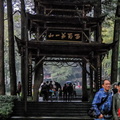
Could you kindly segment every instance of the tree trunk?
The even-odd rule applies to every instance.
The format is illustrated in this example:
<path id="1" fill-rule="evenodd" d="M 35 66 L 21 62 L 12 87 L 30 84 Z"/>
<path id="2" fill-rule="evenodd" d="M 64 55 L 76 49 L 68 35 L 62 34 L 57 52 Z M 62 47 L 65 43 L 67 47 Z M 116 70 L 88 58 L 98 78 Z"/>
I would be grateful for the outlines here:
<path id="1" fill-rule="evenodd" d="M 15 52 L 14 41 L 14 37 L 13 22 L 12 7 L 12 0 L 7 0 L 7 8 L 8 22 L 8 32 L 9 46 L 9 61 L 10 75 L 10 89 L 11 95 L 16 95 L 16 83 L 17 85 L 16 80 L 16 75 L 15 60 Z"/>
<path id="2" fill-rule="evenodd" d="M 116 12 L 116 15 L 115 15 L 117 19 L 115 20 L 114 31 L 114 35 L 113 42 L 117 42 L 116 43 L 112 51 L 112 57 L 111 72 L 111 83 L 113 83 L 117 81 L 117 77 L 118 65 L 118 56 L 119 42 L 119 36 L 120 32 L 119 34 L 120 30 L 120 20 L 118 19 L 120 16 L 120 0 L 118 0 Z"/>
<path id="3" fill-rule="evenodd" d="M 25 5 L 24 0 L 21 0 L 21 40 L 25 41 Z M 25 71 L 25 55 L 22 55 L 21 58 L 21 75 L 22 89 L 22 100 L 25 100 L 25 73 L 24 75 Z M 23 49 L 23 51 L 24 51 L 24 50 Z"/>
<path id="4" fill-rule="evenodd" d="M 4 72 L 4 8 L 3 4 L 4 4 L 3 0 L 0 0 L 0 95 L 4 95 L 5 93 L 5 87 Z"/>

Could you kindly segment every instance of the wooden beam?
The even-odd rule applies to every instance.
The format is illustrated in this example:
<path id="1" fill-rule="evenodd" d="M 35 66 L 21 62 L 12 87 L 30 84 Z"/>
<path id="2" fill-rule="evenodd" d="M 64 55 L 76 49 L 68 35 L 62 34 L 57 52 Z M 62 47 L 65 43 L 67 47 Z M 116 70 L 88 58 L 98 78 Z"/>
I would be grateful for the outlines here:
<path id="1" fill-rule="evenodd" d="M 77 4 L 78 6 L 87 5 L 85 4 L 90 5 L 95 5 L 97 1 L 98 0 L 81 0 L 77 1 L 79 0 L 73 1 L 59 0 L 50 0 L 52 1 L 48 0 L 35 0 L 36 3 L 36 1 L 43 5 L 49 6 L 48 5 L 50 6 L 51 4 L 51 6 L 56 5 L 62 5 L 73 6 Z"/>
<path id="2" fill-rule="evenodd" d="M 37 15 L 28 14 L 29 18 L 29 20 L 38 22 L 41 21 L 45 22 L 46 24 L 47 20 L 50 24 L 50 22 L 53 23 L 51 22 L 56 23 L 54 22 L 59 23 L 71 23 L 75 24 L 80 23 L 79 18 L 79 16 L 58 16 L 60 15 L 51 16 L 39 15 L 41 14 Z M 95 18 L 91 17 L 82 17 L 82 15 L 80 19 L 83 21 L 86 21 L 88 23 L 87 21 L 90 21 L 90 25 L 91 24 L 97 23 L 96 24 L 101 21 L 101 23 L 104 19 L 103 15 L 101 18 L 101 16 L 99 17 L 93 17 Z"/>
<path id="3" fill-rule="evenodd" d="M 33 58 L 33 56 L 37 56 L 38 50 L 40 51 L 39 54 L 39 56 L 67 56 L 71 56 L 86 57 L 88 58 L 90 53 L 93 51 L 95 56 L 99 54 L 100 55 L 105 54 L 109 53 L 108 52 L 111 48 L 112 44 L 108 44 L 94 43 L 87 43 L 77 42 L 73 42 L 57 41 L 29 41 L 28 44 L 29 52 L 31 52 Z M 25 42 L 21 40 L 17 39 L 17 43 L 19 47 L 20 50 L 23 47 L 25 47 Z"/>
<path id="4" fill-rule="evenodd" d="M 88 61 L 90 60 L 87 60 L 84 56 L 83 58 L 86 62 L 90 64 L 91 68 L 96 71 L 96 68 Z"/>
<path id="5" fill-rule="evenodd" d="M 82 60 L 43 60 L 46 62 L 64 62 L 62 63 L 67 62 L 82 62 Z"/>
<path id="6" fill-rule="evenodd" d="M 89 73 L 86 68 L 83 67 L 85 66 L 81 65 L 83 64 L 79 62 L 79 64 L 88 75 L 90 75 L 90 71 Z"/>

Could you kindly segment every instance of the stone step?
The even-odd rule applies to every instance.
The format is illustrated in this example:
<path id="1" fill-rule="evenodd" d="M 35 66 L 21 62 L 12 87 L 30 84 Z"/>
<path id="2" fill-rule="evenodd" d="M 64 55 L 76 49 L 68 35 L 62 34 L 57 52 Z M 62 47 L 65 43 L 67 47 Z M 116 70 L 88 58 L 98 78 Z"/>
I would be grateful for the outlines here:
<path id="1" fill-rule="evenodd" d="M 87 116 L 85 117 L 86 116 L 76 117 L 55 117 L 51 116 L 37 117 L 32 117 L 28 116 L 30 117 L 20 116 L 14 116 L 9 119 L 11 120 L 93 120 L 93 119 Z"/>
<path id="2" fill-rule="evenodd" d="M 36 115 L 36 114 L 39 110 L 39 113 L 41 113 L 41 115 L 45 113 L 49 113 L 50 114 L 55 112 L 57 114 L 61 112 L 62 113 L 69 114 L 69 113 L 73 114 L 74 113 L 78 113 L 82 114 L 86 113 L 87 109 L 91 106 L 90 105 L 89 103 L 84 104 L 86 103 L 66 103 L 68 102 L 64 103 L 63 102 L 59 103 L 55 103 L 51 102 L 53 103 L 49 102 L 51 103 L 45 102 L 47 103 L 42 102 L 44 103 L 32 102 L 28 102 L 27 106 L 28 112 L 26 113 L 31 114 L 32 114 L 32 113 Z M 18 113 L 22 115 L 23 115 L 24 107 L 23 105 L 25 104 L 22 102 L 18 102 L 14 105 L 16 106 L 14 109 L 15 112 L 13 113 L 18 115 Z"/>
<path id="3" fill-rule="evenodd" d="M 46 120 L 53 119 L 58 120 L 63 118 L 63 120 L 65 119 L 69 119 L 69 120 L 73 119 L 86 120 L 93 120 L 87 115 L 87 111 L 91 104 L 92 103 L 86 102 L 27 102 L 27 111 L 25 114 L 24 109 L 24 102 L 17 101 L 15 104 L 15 106 L 13 110 L 14 111 L 12 115 L 11 120 L 18 120 L 16 119 L 21 120 L 43 120 L 41 119 Z"/>
<path id="4" fill-rule="evenodd" d="M 65 107 L 73 107 L 71 106 L 75 107 L 73 106 L 78 107 L 87 107 L 91 105 L 91 103 L 87 102 L 82 103 L 84 102 L 28 102 L 27 105 L 29 106 L 33 106 L 31 107 L 35 106 L 33 107 L 40 106 L 42 107 L 43 105 L 44 107 L 51 106 L 56 106 L 57 104 L 57 107 L 62 107 L 60 106 Z M 19 102 L 18 100 L 15 104 L 15 105 L 20 106 L 22 107 L 24 104 L 24 102 Z"/>

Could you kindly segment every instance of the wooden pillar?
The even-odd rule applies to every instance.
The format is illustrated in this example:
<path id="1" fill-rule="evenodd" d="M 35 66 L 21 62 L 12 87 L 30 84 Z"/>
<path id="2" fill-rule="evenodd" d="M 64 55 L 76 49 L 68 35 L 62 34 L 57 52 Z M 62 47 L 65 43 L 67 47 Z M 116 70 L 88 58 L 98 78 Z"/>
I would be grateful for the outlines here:
<path id="1" fill-rule="evenodd" d="M 102 42 L 101 35 L 101 23 L 98 23 L 96 28 L 95 35 L 95 41 L 101 43 Z M 98 0 L 96 5 L 94 9 L 94 15 L 95 17 L 99 17 L 101 14 L 101 0 Z"/>
<path id="2" fill-rule="evenodd" d="M 98 16 L 97 17 L 101 15 L 101 0 L 97 0 L 97 3 L 94 8 L 94 16 Z"/>
<path id="3" fill-rule="evenodd" d="M 89 97 L 89 101 L 92 101 L 94 95 L 93 92 L 93 80 L 94 82 L 93 77 L 93 68 L 92 70 L 91 66 L 89 66 L 90 74 L 89 78 L 90 76 L 90 86 Z"/>
<path id="4" fill-rule="evenodd" d="M 34 101 L 38 101 L 39 91 L 40 86 L 43 81 L 43 61 L 41 59 L 43 58 L 36 58 L 35 64 L 39 63 L 38 66 L 35 67 L 35 73 L 34 86 L 34 92 L 33 99 Z M 40 63 L 38 62 L 41 61 Z"/>
<path id="5" fill-rule="evenodd" d="M 25 78 L 24 83 L 25 81 L 25 87 L 24 85 L 25 89 L 24 87 L 25 93 L 25 107 L 24 105 L 25 115 L 27 111 L 27 102 L 28 88 L 28 27 L 27 29 L 28 23 L 28 17 L 26 14 L 26 19 L 25 23 L 26 21 L 25 28 Z"/>
<path id="6" fill-rule="evenodd" d="M 95 73 L 95 86 L 97 92 L 101 86 L 101 67 L 102 67 L 101 63 L 101 59 L 100 55 L 97 55 L 95 61 L 96 70 Z M 102 41 L 101 37 L 102 39 L 101 34 L 101 23 L 98 23 L 97 26 L 95 34 L 95 41 L 99 43 L 102 43 Z M 95 8 L 94 15 L 95 17 L 99 17 L 101 14 L 101 0 L 98 0 L 96 5 Z"/>
<path id="7" fill-rule="evenodd" d="M 102 27 L 101 29 L 101 23 L 98 23 L 96 33 L 96 38 L 97 42 L 102 43 L 102 41 L 101 31 Z"/>
<path id="8" fill-rule="evenodd" d="M 87 79 L 86 74 L 86 64 L 83 60 L 82 65 L 82 101 L 88 101 L 87 87 L 87 80 L 86 77 Z"/>
<path id="9" fill-rule="evenodd" d="M 22 99 L 24 102 L 25 98 L 25 73 L 24 75 L 25 71 L 25 56 L 24 52 L 25 50 L 26 49 L 22 48 L 22 53 L 23 51 L 21 58 L 21 76 L 22 90 Z"/>
<path id="10" fill-rule="evenodd" d="M 39 29 L 40 31 L 39 27 L 38 25 L 36 29 L 37 29 L 36 38 L 38 42 L 39 40 L 39 36 L 40 32 Z"/>

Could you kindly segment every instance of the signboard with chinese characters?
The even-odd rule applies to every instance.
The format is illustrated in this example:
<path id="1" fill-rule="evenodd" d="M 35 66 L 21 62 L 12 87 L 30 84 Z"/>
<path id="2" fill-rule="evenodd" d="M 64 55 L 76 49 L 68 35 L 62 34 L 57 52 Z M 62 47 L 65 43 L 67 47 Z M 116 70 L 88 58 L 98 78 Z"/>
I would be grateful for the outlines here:
<path id="1" fill-rule="evenodd" d="M 32 65 L 28 65 L 28 96 L 32 96 Z"/>
<path id="2" fill-rule="evenodd" d="M 82 41 L 85 36 L 89 37 L 89 31 L 88 30 L 84 32 L 83 31 L 77 32 L 71 32 L 57 31 L 48 31 L 47 34 L 47 40 L 59 40 L 63 41 L 61 40 L 66 41 Z"/>

